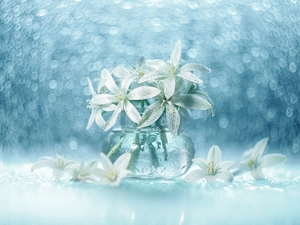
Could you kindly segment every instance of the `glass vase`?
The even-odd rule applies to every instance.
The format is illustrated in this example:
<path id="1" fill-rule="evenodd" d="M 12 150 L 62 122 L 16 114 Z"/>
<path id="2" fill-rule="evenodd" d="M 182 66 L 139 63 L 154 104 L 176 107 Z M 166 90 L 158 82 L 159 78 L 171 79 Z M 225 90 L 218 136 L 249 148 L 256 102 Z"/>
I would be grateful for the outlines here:
<path id="1" fill-rule="evenodd" d="M 128 119 L 125 113 L 121 115 L 119 123 L 114 127 L 106 139 L 102 147 L 102 152 L 109 157 L 112 162 L 113 162 L 121 155 L 126 152 L 131 152 L 131 160 L 127 168 L 133 172 L 128 176 L 130 177 L 140 179 L 173 179 L 182 175 L 190 168 L 195 152 L 194 145 L 190 137 L 182 132 L 176 137 L 172 137 L 171 133 L 167 127 L 166 124 L 160 121 L 148 127 L 137 129 L 135 124 Z"/>

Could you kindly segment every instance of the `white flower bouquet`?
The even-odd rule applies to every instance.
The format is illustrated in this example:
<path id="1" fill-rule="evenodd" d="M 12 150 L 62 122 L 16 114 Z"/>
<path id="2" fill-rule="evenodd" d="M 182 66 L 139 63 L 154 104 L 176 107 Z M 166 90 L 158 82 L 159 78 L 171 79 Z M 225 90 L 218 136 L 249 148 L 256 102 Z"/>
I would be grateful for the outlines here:
<path id="1" fill-rule="evenodd" d="M 210 72 L 210 68 L 196 64 L 190 64 L 180 65 L 181 54 L 182 46 L 179 40 L 173 50 L 169 61 L 165 62 L 157 59 L 153 60 L 147 60 L 142 56 L 137 62 L 135 68 L 116 67 L 110 71 L 106 69 L 101 70 L 100 78 L 96 79 L 97 83 L 97 87 L 95 90 L 90 79 L 88 79 L 89 86 L 92 97 L 88 102 L 91 113 L 87 127 L 90 128 L 94 121 L 105 131 L 109 130 L 114 127 L 121 113 L 127 116 L 134 128 L 135 135 L 127 134 L 124 127 L 123 132 L 116 137 L 110 139 L 112 140 L 102 150 L 112 161 L 116 160 L 118 156 L 129 151 L 132 155 L 129 165 L 135 175 L 136 173 L 143 174 L 139 171 L 147 171 L 146 174 L 160 174 L 160 177 L 176 177 L 175 173 L 169 171 L 181 171 L 177 175 L 184 173 L 191 165 L 194 154 L 194 147 L 192 142 L 187 136 L 181 135 L 181 126 L 183 122 L 183 117 L 190 117 L 190 110 L 210 110 L 214 114 L 213 104 L 209 97 L 202 89 L 203 81 L 192 72 L 196 71 L 205 72 Z M 137 158 L 141 158 L 140 152 L 144 152 L 144 157 L 151 158 L 150 163 L 142 163 L 138 166 Z M 156 126 L 159 134 L 155 134 L 149 130 L 142 133 L 142 129 Z M 180 161 L 176 169 L 165 161 L 170 161 L 174 164 Z M 185 152 L 185 157 L 175 152 L 175 148 L 177 152 Z M 169 154 L 172 148 L 175 154 Z M 169 155 L 176 155 L 173 158 Z"/>
<path id="2" fill-rule="evenodd" d="M 105 131 L 109 130 L 114 126 L 121 111 L 124 110 L 129 119 L 136 124 L 137 129 L 149 126 L 156 122 L 164 113 L 166 116 L 167 125 L 173 137 L 178 136 L 180 124 L 183 122 L 182 115 L 189 116 L 189 110 L 205 110 L 210 109 L 214 114 L 213 104 L 208 95 L 199 87 L 204 82 L 191 71 L 210 72 L 210 68 L 196 64 L 190 64 L 180 65 L 181 52 L 182 46 L 179 40 L 173 50 L 170 59 L 167 63 L 161 60 L 146 60 L 142 57 L 138 61 L 135 68 L 131 68 L 117 67 L 111 71 L 104 69 L 101 71 L 101 75 L 98 79 L 97 89 L 95 91 L 89 78 L 88 80 L 90 91 L 92 95 L 92 99 L 88 100 L 91 111 L 91 115 L 87 127 L 89 129 L 94 121 Z M 111 112 L 110 118 L 105 122 L 103 114 Z M 137 107 L 144 108 L 142 116 Z"/>

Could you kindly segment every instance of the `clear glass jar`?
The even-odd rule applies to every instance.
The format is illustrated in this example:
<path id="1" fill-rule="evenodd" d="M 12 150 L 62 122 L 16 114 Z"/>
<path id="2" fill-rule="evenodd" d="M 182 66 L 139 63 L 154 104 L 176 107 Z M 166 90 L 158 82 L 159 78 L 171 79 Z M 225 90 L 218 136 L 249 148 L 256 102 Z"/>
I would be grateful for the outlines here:
<path id="1" fill-rule="evenodd" d="M 179 134 L 176 138 L 172 137 L 171 133 L 163 123 L 156 123 L 146 128 L 136 129 L 135 124 L 128 119 L 125 113 L 120 116 L 119 124 L 114 127 L 106 139 L 102 148 L 102 152 L 109 157 L 112 162 L 113 162 L 121 155 L 126 152 L 130 152 L 132 154 L 128 169 L 132 171 L 132 173 L 129 177 L 141 179 L 173 179 L 182 175 L 190 168 L 195 152 L 194 145 L 189 136 L 183 133 Z"/>

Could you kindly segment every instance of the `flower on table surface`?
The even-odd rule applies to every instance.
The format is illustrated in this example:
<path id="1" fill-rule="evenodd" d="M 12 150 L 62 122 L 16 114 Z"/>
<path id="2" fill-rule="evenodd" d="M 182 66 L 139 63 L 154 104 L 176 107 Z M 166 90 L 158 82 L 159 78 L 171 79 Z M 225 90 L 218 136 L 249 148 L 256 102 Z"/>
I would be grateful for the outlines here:
<path id="1" fill-rule="evenodd" d="M 216 178 L 229 182 L 233 182 L 233 177 L 232 173 L 227 170 L 230 167 L 234 164 L 234 162 L 228 161 L 221 162 L 221 152 L 218 146 L 214 145 L 210 148 L 207 158 L 208 159 L 198 158 L 193 159 L 193 163 L 194 161 L 200 168 L 200 170 L 198 169 L 192 171 L 185 176 L 184 180 L 187 182 L 192 182 L 201 179 L 205 178 L 207 182 L 207 183 L 211 183 L 215 181 Z"/>
<path id="2" fill-rule="evenodd" d="M 118 186 L 122 178 L 126 177 L 126 176 L 132 172 L 127 169 L 129 162 L 131 158 L 131 154 L 130 153 L 126 153 L 122 154 L 113 164 L 110 160 L 105 154 L 101 153 L 100 154 L 101 160 L 103 167 L 104 168 L 94 168 L 90 169 L 90 172 L 95 176 L 99 178 L 100 178 L 100 183 L 103 184 L 108 184 L 111 186 Z"/>
<path id="3" fill-rule="evenodd" d="M 116 122 L 118 116 L 123 109 L 127 115 L 133 122 L 138 123 L 141 117 L 138 111 L 135 106 L 130 101 L 137 100 L 143 100 L 151 98 L 157 95 L 161 92 L 158 88 L 150 86 L 141 86 L 128 91 L 129 88 L 134 79 L 134 76 L 128 76 L 124 78 L 121 84 L 121 88 L 117 86 L 109 71 L 103 68 L 101 75 L 103 79 L 106 79 L 104 84 L 111 93 L 107 93 L 99 94 L 93 96 L 92 100 L 94 104 L 101 106 L 109 104 L 114 104 L 115 108 L 111 116 L 104 126 L 104 130 L 106 131 L 113 127 Z"/>
<path id="4" fill-rule="evenodd" d="M 93 161 L 86 164 L 82 161 L 80 162 L 82 163 L 75 163 L 66 169 L 66 171 L 70 176 L 71 174 L 72 180 L 76 181 L 89 182 L 95 181 L 94 180 L 92 175 L 91 177 L 90 170 L 90 169 L 95 168 L 97 165 L 97 161 Z"/>
<path id="5" fill-rule="evenodd" d="M 40 161 L 34 164 L 31 168 L 31 172 L 32 172 L 37 169 L 44 168 L 42 167 L 47 167 L 53 169 L 53 177 L 55 178 L 55 182 L 56 181 L 60 180 L 62 176 L 63 176 L 70 166 L 74 164 L 74 161 L 68 160 L 70 159 L 66 159 L 62 156 L 58 156 L 60 155 L 56 154 L 56 158 L 45 156 L 47 157 L 42 157 Z"/>
<path id="6" fill-rule="evenodd" d="M 142 83 L 151 80 L 155 80 L 162 79 L 164 84 L 164 92 L 167 99 L 171 97 L 174 93 L 176 86 L 177 78 L 179 77 L 185 80 L 199 84 L 204 82 L 192 73 L 189 71 L 195 70 L 203 72 L 210 72 L 209 68 L 196 64 L 187 64 L 181 67 L 179 67 L 181 57 L 182 47 L 180 39 L 175 45 L 170 58 L 169 62 L 167 63 L 162 60 L 147 60 L 146 65 L 154 70 L 146 74 L 140 78 L 139 82 Z"/>
<path id="7" fill-rule="evenodd" d="M 256 143 L 256 144 L 253 149 L 251 149 L 243 154 L 241 161 L 236 164 L 236 168 L 237 167 L 243 172 L 248 172 L 250 171 L 254 179 L 258 180 L 265 179 L 262 169 L 265 168 L 277 165 L 286 161 L 287 160 L 285 155 L 276 153 L 272 154 L 269 154 L 262 156 L 267 144 L 269 138 L 265 138 Z"/>

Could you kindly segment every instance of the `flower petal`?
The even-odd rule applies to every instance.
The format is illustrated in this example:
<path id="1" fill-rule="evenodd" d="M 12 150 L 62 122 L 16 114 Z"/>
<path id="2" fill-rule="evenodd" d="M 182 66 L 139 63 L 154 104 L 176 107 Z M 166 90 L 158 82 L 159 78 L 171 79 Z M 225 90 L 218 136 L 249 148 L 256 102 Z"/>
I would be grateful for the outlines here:
<path id="1" fill-rule="evenodd" d="M 59 181 L 64 174 L 66 172 L 64 170 L 54 169 L 53 172 L 53 177 L 55 178 L 55 182 Z"/>
<path id="2" fill-rule="evenodd" d="M 99 94 L 95 96 L 94 96 L 91 101 L 91 104 L 96 104 L 100 105 L 107 104 L 114 102 L 117 102 L 118 101 L 116 97 L 114 95 L 108 94 Z"/>
<path id="3" fill-rule="evenodd" d="M 263 139 L 258 142 L 257 142 L 252 151 L 252 155 L 255 159 L 259 159 L 263 153 L 266 147 L 268 140 L 268 138 L 265 138 Z"/>
<path id="4" fill-rule="evenodd" d="M 195 75 L 189 72 L 181 72 L 178 74 L 176 75 L 184 79 L 197 84 L 201 84 L 204 82 Z"/>
<path id="5" fill-rule="evenodd" d="M 116 179 L 121 179 L 127 176 L 127 175 L 132 173 L 130 170 L 124 169 L 120 171 L 118 175 L 118 178 Z"/>
<path id="6" fill-rule="evenodd" d="M 173 104 L 169 102 L 171 104 L 165 104 L 166 106 L 166 115 L 168 127 L 173 137 L 176 137 L 178 133 L 178 131 L 180 124 L 180 116 L 177 109 L 176 108 Z"/>
<path id="7" fill-rule="evenodd" d="M 105 80 L 102 78 L 101 77 L 97 87 L 97 92 L 98 94 L 101 93 L 101 89 L 103 88 L 105 84 Z"/>
<path id="8" fill-rule="evenodd" d="M 206 175 L 202 172 L 204 171 L 198 170 L 194 170 L 192 171 L 185 176 L 184 179 L 185 182 L 193 182 L 200 179 L 204 178 Z"/>
<path id="9" fill-rule="evenodd" d="M 211 108 L 212 106 L 210 103 L 203 98 L 199 96 L 192 94 L 180 94 L 182 95 L 173 96 L 171 99 L 172 103 L 175 105 L 177 105 L 184 108 L 200 110 L 205 110 Z"/>
<path id="10" fill-rule="evenodd" d="M 146 66 L 152 69 L 158 70 L 162 70 L 167 71 L 168 69 L 168 65 L 162 60 L 157 59 L 155 60 L 147 60 L 146 62 Z"/>
<path id="11" fill-rule="evenodd" d="M 117 172 L 119 172 L 123 170 L 127 170 L 126 169 L 129 163 L 131 158 L 131 154 L 128 152 L 125 153 L 118 157 L 118 158 L 114 163 L 114 168 L 115 168 Z"/>
<path id="12" fill-rule="evenodd" d="M 186 64 L 182 66 L 179 70 L 181 72 L 196 70 L 202 72 L 210 72 L 212 71 L 208 68 L 204 66 L 198 64 L 194 64 L 190 63 L 192 64 Z"/>
<path id="13" fill-rule="evenodd" d="M 94 122 L 97 111 L 96 109 L 92 109 L 91 111 L 91 115 L 90 115 L 88 123 L 86 129 L 89 129 L 93 123 Z"/>
<path id="14" fill-rule="evenodd" d="M 124 109 L 127 115 L 133 122 L 138 123 L 139 123 L 140 119 L 141 119 L 141 117 L 138 111 L 134 106 L 129 100 L 125 100 L 124 103 Z"/>
<path id="15" fill-rule="evenodd" d="M 114 111 L 116 109 L 116 105 L 114 104 L 106 104 L 102 105 L 103 112 L 104 111 Z"/>
<path id="16" fill-rule="evenodd" d="M 139 71 L 140 71 L 145 64 L 146 62 L 146 58 L 145 57 L 141 57 L 137 60 L 136 65 L 136 70 Z"/>
<path id="17" fill-rule="evenodd" d="M 122 82 L 121 87 L 122 92 L 125 94 L 127 94 L 127 92 L 132 82 L 133 82 L 135 78 L 136 77 L 131 75 L 129 76 L 128 76 L 125 78 L 124 79 Z"/>
<path id="18" fill-rule="evenodd" d="M 234 177 L 233 176 L 231 172 L 224 170 L 226 171 L 221 171 L 221 172 L 216 174 L 215 177 L 227 182 L 232 182 Z"/>
<path id="19" fill-rule="evenodd" d="M 96 167 L 93 167 L 89 169 L 89 172 L 93 175 L 97 177 L 102 178 L 106 176 L 106 171 L 104 169 Z"/>
<path id="20" fill-rule="evenodd" d="M 92 83 L 90 79 L 91 78 L 87 78 L 88 80 L 88 82 L 90 93 L 94 96 L 98 94 L 94 91 L 93 85 L 92 87 Z"/>
<path id="21" fill-rule="evenodd" d="M 104 126 L 104 131 L 106 131 L 112 128 L 115 124 L 118 117 L 118 116 L 123 109 L 123 104 L 121 103 L 119 103 L 116 108 L 109 120 L 107 121 L 105 127 Z"/>
<path id="22" fill-rule="evenodd" d="M 176 81 L 175 77 L 171 78 L 166 78 L 164 81 L 164 94 L 167 100 L 168 99 L 174 94 L 175 89 Z"/>
<path id="23" fill-rule="evenodd" d="M 131 100 L 139 100 L 148 99 L 157 96 L 161 91 L 161 90 L 155 87 L 145 86 L 141 86 L 137 88 L 136 88 L 131 91 L 130 92 L 127 96 L 128 99 Z"/>
<path id="24" fill-rule="evenodd" d="M 164 111 L 165 107 L 161 105 L 161 103 L 160 101 L 156 101 L 147 107 L 142 117 L 139 122 L 138 127 L 139 128 L 147 127 L 148 126 L 152 124 L 159 119 L 162 114 Z"/>
<path id="25" fill-rule="evenodd" d="M 262 180 L 266 178 L 264 176 L 261 168 L 259 168 L 251 170 L 251 175 L 252 175 L 254 179 L 258 180 Z"/>
<path id="26" fill-rule="evenodd" d="M 115 82 L 111 75 L 111 74 L 107 69 L 103 69 L 101 72 L 101 76 L 105 81 L 105 85 L 109 90 L 115 94 L 119 92 L 119 91 L 118 87 L 117 87 Z"/>
<path id="27" fill-rule="evenodd" d="M 162 79 L 160 78 L 165 78 L 166 76 L 166 74 L 161 72 L 153 71 L 151 72 L 150 72 L 144 75 L 139 79 L 139 83 L 143 83 L 148 81 Z"/>
<path id="28" fill-rule="evenodd" d="M 105 171 L 110 171 L 113 167 L 113 165 L 109 158 L 104 154 L 102 153 L 100 153 L 100 156 L 103 167 Z"/>
<path id="29" fill-rule="evenodd" d="M 106 123 L 102 116 L 102 112 L 101 110 L 97 110 L 96 112 L 95 121 L 98 126 L 102 128 L 104 128 Z"/>
<path id="30" fill-rule="evenodd" d="M 54 167 L 54 166 L 53 162 L 47 160 L 44 160 L 40 161 L 36 163 L 33 165 L 32 164 L 31 171 L 32 172 L 37 169 L 43 168 L 44 167 L 48 167 L 53 169 Z"/>
<path id="31" fill-rule="evenodd" d="M 207 170 L 207 161 L 205 159 L 201 158 L 194 158 L 192 161 L 198 165 L 202 170 L 206 172 Z"/>
<path id="32" fill-rule="evenodd" d="M 208 162 L 213 162 L 217 165 L 218 165 L 221 159 L 221 153 L 220 149 L 217 145 L 213 145 L 210 149 L 207 157 L 207 162 L 210 163 Z"/>
<path id="33" fill-rule="evenodd" d="M 181 56 L 182 46 L 180 39 L 175 45 L 175 46 L 171 54 L 170 60 L 170 64 L 175 67 L 175 68 L 179 66 Z"/>
<path id="34" fill-rule="evenodd" d="M 215 175 L 206 175 L 205 178 L 208 184 L 209 183 L 213 183 L 215 181 L 216 177 Z"/>
<path id="35" fill-rule="evenodd" d="M 117 77 L 120 78 L 124 78 L 131 75 L 130 74 L 130 73 L 126 68 L 122 67 L 117 67 L 113 69 L 112 74 Z"/>
<path id="36" fill-rule="evenodd" d="M 264 156 L 260 159 L 259 166 L 260 167 L 264 168 L 266 167 L 270 167 L 276 165 L 277 165 L 286 161 L 287 159 L 285 155 L 279 154 L 269 154 Z"/>

